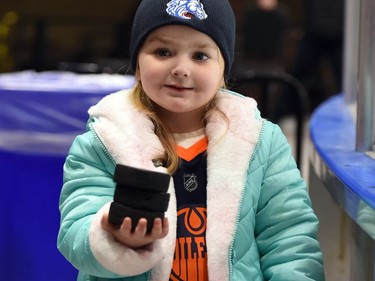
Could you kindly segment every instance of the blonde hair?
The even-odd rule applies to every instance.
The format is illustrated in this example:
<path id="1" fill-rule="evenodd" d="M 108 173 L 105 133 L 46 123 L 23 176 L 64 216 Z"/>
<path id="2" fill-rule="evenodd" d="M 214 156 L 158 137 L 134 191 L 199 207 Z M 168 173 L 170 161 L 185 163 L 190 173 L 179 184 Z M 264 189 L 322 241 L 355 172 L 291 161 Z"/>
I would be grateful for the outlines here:
<path id="1" fill-rule="evenodd" d="M 138 81 L 134 87 L 130 94 L 130 98 L 135 107 L 143 112 L 150 118 L 153 123 L 155 127 L 155 133 L 160 140 L 165 150 L 165 154 L 161 156 L 164 165 L 167 169 L 169 174 L 173 174 L 179 166 L 180 160 L 177 154 L 174 141 L 172 132 L 169 128 L 158 116 L 155 111 L 154 106 L 154 102 L 148 97 L 144 91 L 140 82 Z M 212 112 L 218 111 L 224 118 L 227 124 L 229 123 L 227 116 L 218 108 L 217 104 L 216 93 L 214 98 L 206 105 L 202 120 L 203 124 L 201 125 L 205 125 L 208 117 L 214 113 Z"/>

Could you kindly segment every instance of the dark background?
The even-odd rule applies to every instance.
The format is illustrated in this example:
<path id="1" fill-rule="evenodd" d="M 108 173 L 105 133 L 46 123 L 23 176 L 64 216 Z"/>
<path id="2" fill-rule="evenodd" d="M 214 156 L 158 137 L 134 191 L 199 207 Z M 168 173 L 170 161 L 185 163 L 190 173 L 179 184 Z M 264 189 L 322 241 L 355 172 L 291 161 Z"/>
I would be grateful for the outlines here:
<path id="1" fill-rule="evenodd" d="M 63 1 L 37 0 L 2 0 L 0 6 L 0 73 L 30 69 L 38 71 L 49 70 L 72 70 L 76 72 L 87 72 L 128 73 L 128 46 L 132 19 L 136 8 L 140 1 L 132 0 L 111 0 L 101 1 L 97 0 Z M 302 81 L 316 104 L 341 90 L 343 4 L 343 0 L 305 0 L 280 0 L 278 9 L 272 13 L 256 12 L 251 14 L 250 11 L 256 9 L 255 1 L 231 0 L 237 21 L 237 35 L 234 74 L 249 68 L 258 69 L 277 69 L 290 73 Z M 77 63 L 95 63 L 96 67 L 84 65 L 76 66 Z"/>

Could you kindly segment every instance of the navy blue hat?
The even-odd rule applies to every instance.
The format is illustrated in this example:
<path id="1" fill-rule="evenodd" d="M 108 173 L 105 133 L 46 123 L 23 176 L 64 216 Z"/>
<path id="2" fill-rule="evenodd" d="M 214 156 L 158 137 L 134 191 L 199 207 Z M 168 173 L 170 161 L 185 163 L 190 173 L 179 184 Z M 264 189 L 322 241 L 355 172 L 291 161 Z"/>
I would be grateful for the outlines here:
<path id="1" fill-rule="evenodd" d="M 218 46 L 225 60 L 225 75 L 229 75 L 230 70 L 234 59 L 235 35 L 236 30 L 234 13 L 228 0 L 143 0 L 140 4 L 134 18 L 130 42 L 130 58 L 133 71 L 135 71 L 136 67 L 138 52 L 149 33 L 158 28 L 167 25 L 185 25 L 204 33 L 213 39 Z"/>

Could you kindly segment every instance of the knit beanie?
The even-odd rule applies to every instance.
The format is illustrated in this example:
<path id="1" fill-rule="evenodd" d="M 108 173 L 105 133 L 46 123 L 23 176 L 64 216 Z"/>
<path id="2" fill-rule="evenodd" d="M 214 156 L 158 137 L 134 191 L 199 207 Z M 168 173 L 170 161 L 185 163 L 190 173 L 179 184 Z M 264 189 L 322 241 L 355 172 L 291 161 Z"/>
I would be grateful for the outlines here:
<path id="1" fill-rule="evenodd" d="M 225 60 L 225 75 L 228 76 L 234 59 L 235 35 L 236 30 L 234 13 L 228 0 L 142 0 L 135 14 L 130 41 L 130 53 L 131 67 L 135 72 L 138 54 L 146 38 L 153 30 L 166 25 L 185 25 L 204 33 L 214 40 L 218 46 Z"/>

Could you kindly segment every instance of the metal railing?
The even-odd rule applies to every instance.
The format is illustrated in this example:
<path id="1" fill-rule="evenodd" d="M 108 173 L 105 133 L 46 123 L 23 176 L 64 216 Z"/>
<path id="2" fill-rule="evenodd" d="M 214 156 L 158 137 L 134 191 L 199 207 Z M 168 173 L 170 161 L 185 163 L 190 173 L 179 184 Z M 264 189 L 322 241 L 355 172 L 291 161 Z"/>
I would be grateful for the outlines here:
<path id="1" fill-rule="evenodd" d="M 371 151 L 375 150 L 375 59 L 375 0 L 346 0 L 346 7 L 345 36 L 344 77 L 344 85 L 345 99 L 348 104 L 354 104 L 356 115 L 356 150 L 360 152 Z"/>

